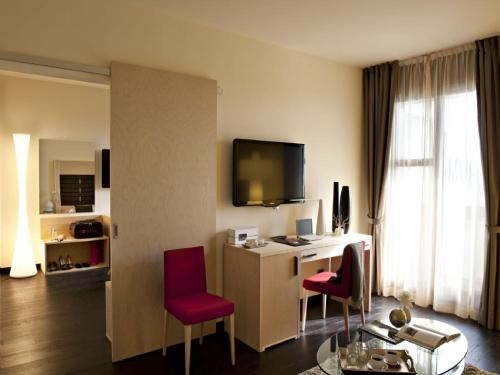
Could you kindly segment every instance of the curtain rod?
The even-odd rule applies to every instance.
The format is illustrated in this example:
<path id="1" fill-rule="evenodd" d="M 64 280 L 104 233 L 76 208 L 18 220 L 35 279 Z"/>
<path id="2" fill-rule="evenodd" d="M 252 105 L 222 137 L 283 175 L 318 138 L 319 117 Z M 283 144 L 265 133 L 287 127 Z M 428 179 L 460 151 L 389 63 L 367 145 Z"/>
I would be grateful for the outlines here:
<path id="1" fill-rule="evenodd" d="M 101 67 L 72 63 L 56 60 L 38 57 L 30 56 L 9 52 L 0 51 L 0 70 L 11 72 L 26 74 L 31 74 L 41 76 L 68 80 L 85 82 L 100 85 L 109 86 L 110 69 L 106 67 Z"/>
<path id="2" fill-rule="evenodd" d="M 426 54 L 419 56 L 413 57 L 399 61 L 399 66 L 409 65 L 422 62 L 426 59 L 432 60 L 443 57 L 448 56 L 462 52 L 465 52 L 475 50 L 475 43 L 472 42 L 459 46 Z"/>

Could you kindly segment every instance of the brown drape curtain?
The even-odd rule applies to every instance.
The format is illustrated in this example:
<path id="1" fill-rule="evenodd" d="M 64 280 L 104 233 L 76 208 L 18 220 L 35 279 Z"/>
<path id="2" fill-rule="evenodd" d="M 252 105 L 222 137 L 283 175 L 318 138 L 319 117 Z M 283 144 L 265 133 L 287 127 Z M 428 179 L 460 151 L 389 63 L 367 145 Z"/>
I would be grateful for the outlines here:
<path id="1" fill-rule="evenodd" d="M 489 238 L 487 242 L 487 254 L 481 308 L 481 317 L 480 322 L 488 328 L 500 330 L 500 198 L 500 68 L 500 37 L 496 36 L 488 39 L 476 41 L 476 83 L 478 110 L 478 118 L 482 163 L 484 179 L 486 210 L 486 220 Z"/>
<path id="2" fill-rule="evenodd" d="M 383 189 L 387 174 L 389 159 L 389 149 L 391 141 L 395 91 L 397 86 L 398 72 L 398 62 L 390 62 L 363 69 L 363 123 L 367 135 L 368 145 L 368 198 L 369 210 L 368 215 L 372 230 L 372 250 L 375 255 L 376 269 L 375 268 L 376 291 L 380 293 L 380 225 L 383 215 Z"/>

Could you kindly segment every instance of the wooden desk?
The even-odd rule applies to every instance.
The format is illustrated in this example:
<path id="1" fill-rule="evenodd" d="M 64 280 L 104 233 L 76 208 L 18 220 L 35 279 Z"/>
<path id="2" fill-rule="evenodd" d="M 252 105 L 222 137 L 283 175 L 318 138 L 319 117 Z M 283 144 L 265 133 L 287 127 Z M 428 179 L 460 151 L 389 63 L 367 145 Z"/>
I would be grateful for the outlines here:
<path id="1" fill-rule="evenodd" d="M 329 270 L 332 263 L 338 264 L 345 246 L 351 243 L 365 241 L 365 291 L 371 291 L 371 236 L 353 233 L 342 236 L 326 236 L 321 240 L 313 242 L 309 245 L 295 247 L 270 241 L 266 247 L 254 249 L 247 249 L 241 246 L 226 244 L 224 248 L 224 297 L 235 303 L 235 335 L 241 341 L 260 352 L 271 346 L 290 339 L 299 337 L 299 317 L 303 272 L 308 263 L 326 259 Z M 369 311 L 371 306 L 370 292 L 365 294 L 365 310 Z"/>

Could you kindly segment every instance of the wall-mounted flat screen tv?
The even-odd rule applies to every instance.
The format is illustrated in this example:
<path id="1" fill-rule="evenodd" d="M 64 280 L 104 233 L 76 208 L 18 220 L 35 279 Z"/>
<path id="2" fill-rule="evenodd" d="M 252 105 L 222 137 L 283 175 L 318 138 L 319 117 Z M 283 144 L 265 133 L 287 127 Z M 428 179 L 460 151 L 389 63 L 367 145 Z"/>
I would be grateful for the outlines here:
<path id="1" fill-rule="evenodd" d="M 233 206 L 268 206 L 273 207 L 282 204 L 303 202 L 305 198 L 304 183 L 304 167 L 305 163 L 304 150 L 304 144 L 241 139 L 234 139 L 233 144 Z"/>

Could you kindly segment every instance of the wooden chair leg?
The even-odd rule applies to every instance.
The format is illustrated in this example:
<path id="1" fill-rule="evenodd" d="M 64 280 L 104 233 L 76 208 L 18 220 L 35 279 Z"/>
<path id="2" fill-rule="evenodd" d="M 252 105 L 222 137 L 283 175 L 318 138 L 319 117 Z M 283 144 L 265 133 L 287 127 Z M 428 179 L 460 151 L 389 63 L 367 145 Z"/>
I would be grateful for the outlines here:
<path id="1" fill-rule="evenodd" d="M 349 306 L 347 300 L 345 300 L 342 302 L 343 308 L 343 312 L 344 318 L 345 328 L 348 333 L 349 329 Z"/>
<path id="2" fill-rule="evenodd" d="M 190 371 L 190 362 L 191 342 L 191 336 L 192 326 L 190 325 L 186 325 L 185 327 L 184 325 L 185 346 L 185 375 L 189 375 Z"/>
<path id="3" fill-rule="evenodd" d="M 308 294 L 308 290 L 306 289 L 304 289 L 303 299 L 303 303 L 302 322 L 302 331 L 305 332 L 306 317 L 307 313 Z"/>
<path id="4" fill-rule="evenodd" d="M 167 310 L 164 310 L 164 316 L 163 335 L 163 342 L 162 349 L 163 347 L 162 354 L 165 358 L 166 355 L 167 339 L 168 319 L 168 314 Z"/>
<path id="5" fill-rule="evenodd" d="M 235 363 L 235 341 L 234 322 L 234 314 L 232 314 L 229 316 L 230 324 L 230 348 L 231 358 L 231 362 L 234 367 Z"/>
<path id="6" fill-rule="evenodd" d="M 203 334 L 204 322 L 201 322 L 200 334 L 199 343 L 201 346 L 203 343 Z"/>
<path id="7" fill-rule="evenodd" d="M 365 317 L 364 306 L 364 302 L 362 298 L 360 306 L 361 320 L 363 325 L 365 325 Z"/>
<path id="8" fill-rule="evenodd" d="M 325 294 L 323 294 L 322 297 L 322 318 L 324 319 L 326 318 L 326 314 L 327 298 L 328 296 Z"/>

